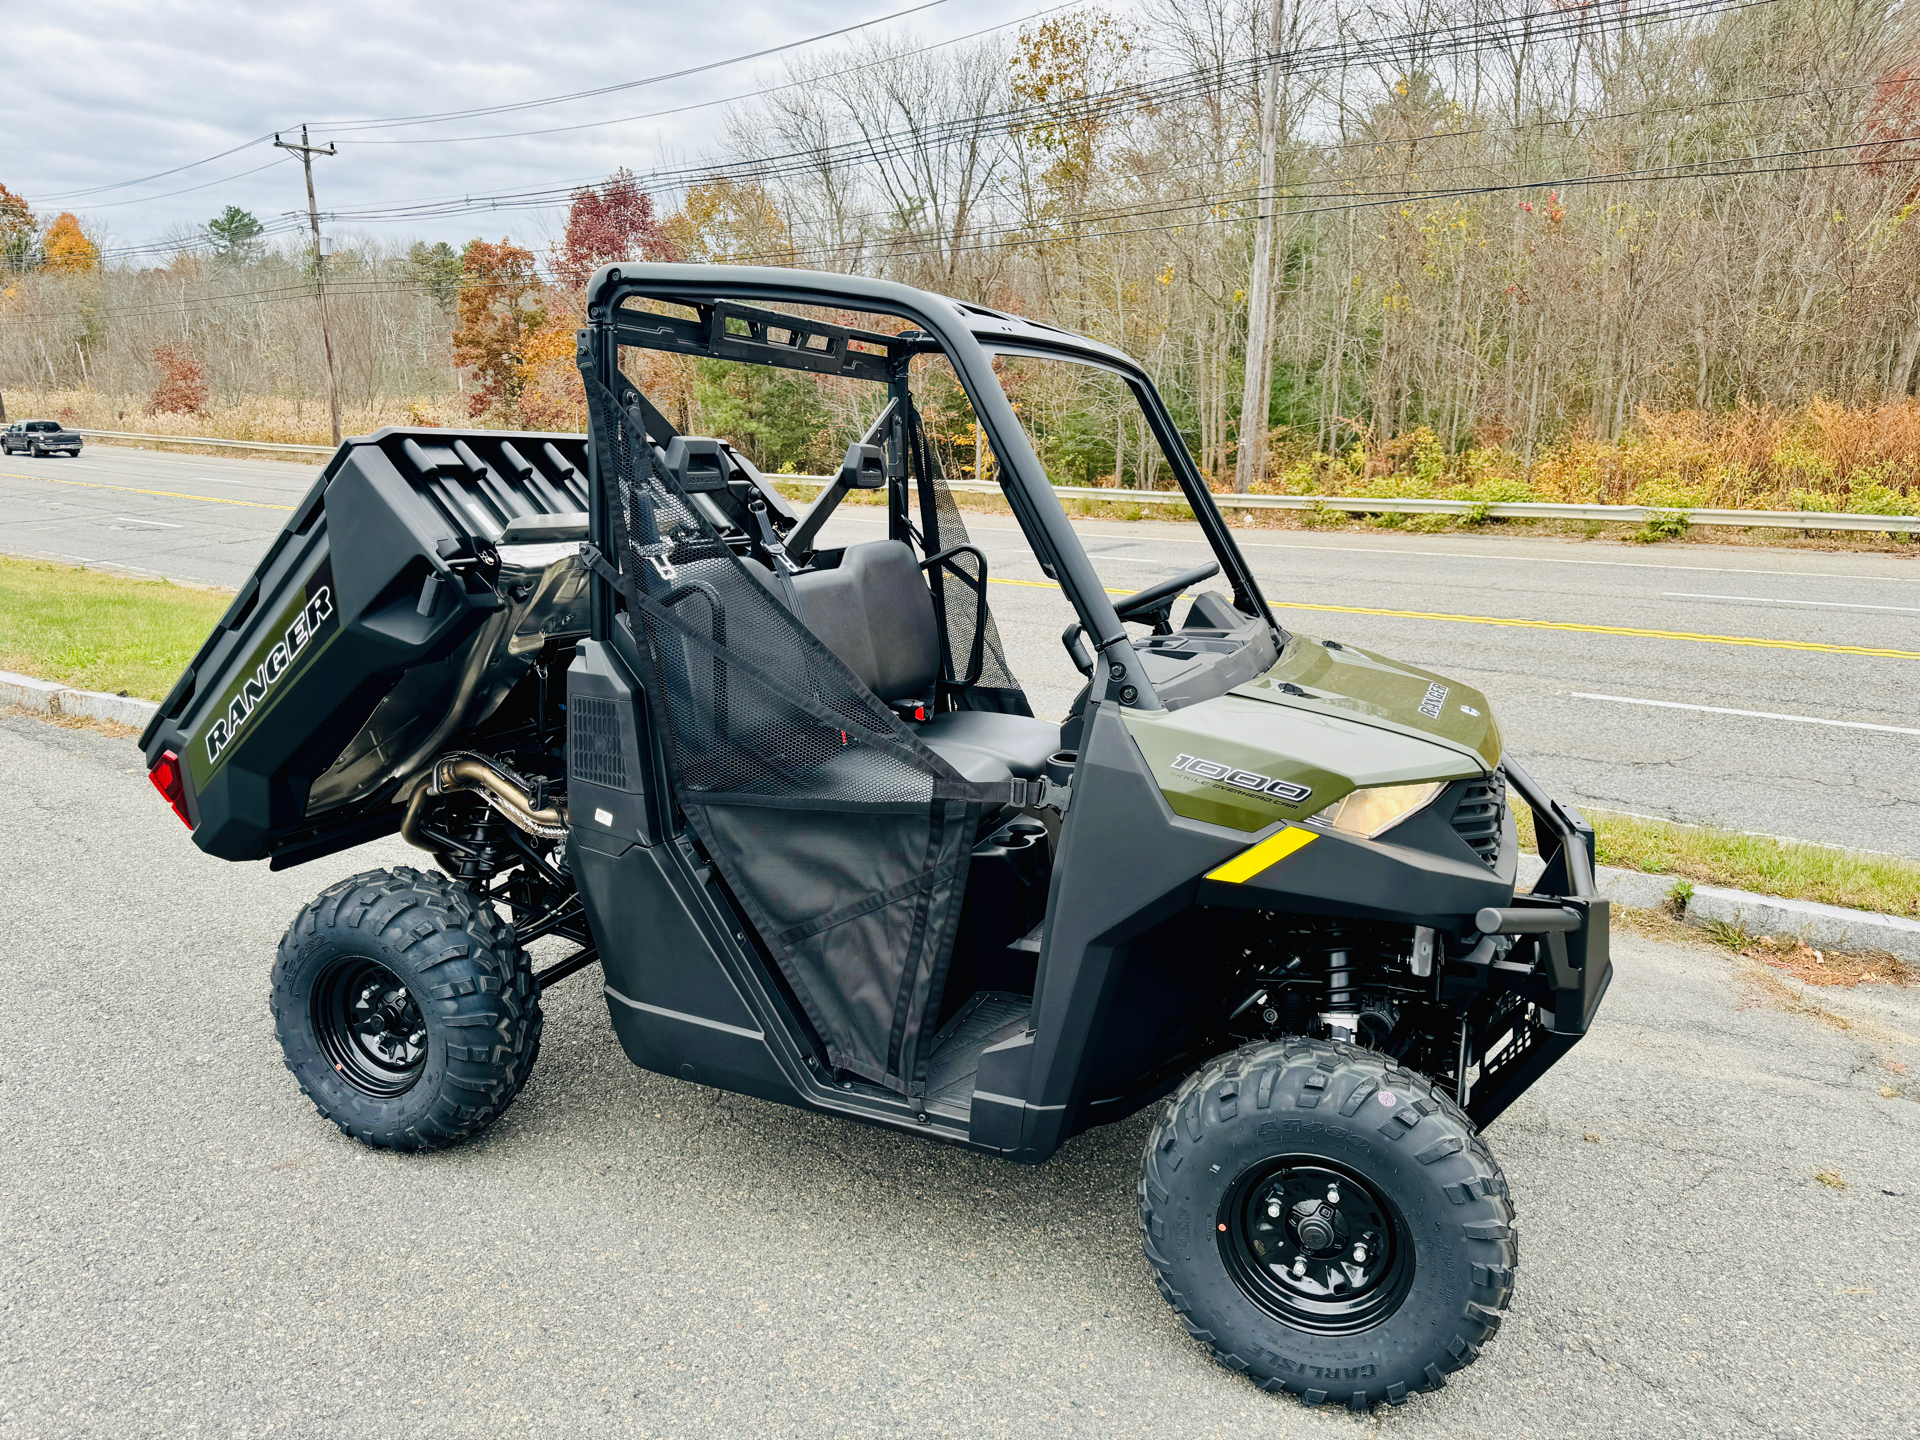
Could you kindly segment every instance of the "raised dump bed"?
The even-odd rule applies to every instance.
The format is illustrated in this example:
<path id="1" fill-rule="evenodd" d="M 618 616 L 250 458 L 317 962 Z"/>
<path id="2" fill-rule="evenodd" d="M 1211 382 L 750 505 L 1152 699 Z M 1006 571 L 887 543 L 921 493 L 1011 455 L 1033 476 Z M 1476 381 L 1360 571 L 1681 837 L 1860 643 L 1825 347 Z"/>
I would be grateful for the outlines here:
<path id="1" fill-rule="evenodd" d="M 587 447 L 584 435 L 389 428 L 342 444 L 166 700 L 140 742 L 151 764 L 172 751 L 181 775 L 187 819 L 202 850 L 235 861 L 273 856 L 277 867 L 363 841 L 399 827 L 401 786 L 492 714 L 542 659 L 550 645 L 586 632 L 586 595 L 576 549 L 586 534 Z"/>

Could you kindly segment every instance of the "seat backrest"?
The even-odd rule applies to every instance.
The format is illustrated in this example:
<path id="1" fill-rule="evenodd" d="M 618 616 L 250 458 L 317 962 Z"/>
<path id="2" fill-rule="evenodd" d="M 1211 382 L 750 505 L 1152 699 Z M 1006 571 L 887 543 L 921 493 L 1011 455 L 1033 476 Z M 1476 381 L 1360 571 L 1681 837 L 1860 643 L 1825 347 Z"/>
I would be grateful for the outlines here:
<path id="1" fill-rule="evenodd" d="M 903 542 L 886 539 L 847 547 L 837 568 L 798 575 L 793 579 L 807 626 L 880 698 L 888 701 L 913 699 L 924 695 L 940 675 L 939 639 L 931 594 L 911 549 Z"/>

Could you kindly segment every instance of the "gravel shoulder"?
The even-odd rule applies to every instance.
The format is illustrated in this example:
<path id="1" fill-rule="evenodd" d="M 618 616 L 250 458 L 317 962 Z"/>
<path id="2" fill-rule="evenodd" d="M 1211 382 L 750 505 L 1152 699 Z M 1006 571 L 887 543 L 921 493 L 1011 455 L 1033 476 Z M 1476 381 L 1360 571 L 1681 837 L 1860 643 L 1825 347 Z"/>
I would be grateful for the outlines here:
<path id="1" fill-rule="evenodd" d="M 621 1055 L 589 975 L 557 988 L 535 1077 L 505 1121 L 474 1144 L 423 1158 L 369 1152 L 319 1120 L 283 1071 L 264 1005 L 271 951 L 289 917 L 331 879 L 414 856 L 391 841 L 278 875 L 201 856 L 148 785 L 130 742 L 0 716 L 10 1034 L 0 1065 L 0 1433 L 8 1436 L 201 1434 L 1546 1435 L 1916 1435 L 1917 1124 L 1914 992 L 1866 987 L 1844 1027 L 1792 1009 L 1737 957 L 1616 932 L 1616 979 L 1591 1037 L 1488 1132 L 1520 1207 L 1522 1265 L 1513 1312 L 1481 1362 L 1439 1394 L 1363 1418 L 1264 1395 L 1204 1359 L 1153 1290 L 1135 1240 L 1132 1188 L 1146 1117 L 1085 1135 L 1033 1170 L 638 1072 Z"/>

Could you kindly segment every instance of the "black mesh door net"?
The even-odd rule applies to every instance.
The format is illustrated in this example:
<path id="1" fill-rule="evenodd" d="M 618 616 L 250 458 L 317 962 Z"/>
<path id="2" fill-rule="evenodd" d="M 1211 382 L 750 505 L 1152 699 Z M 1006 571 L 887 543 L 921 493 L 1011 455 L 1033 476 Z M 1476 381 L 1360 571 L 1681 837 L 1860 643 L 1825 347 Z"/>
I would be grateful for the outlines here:
<path id="1" fill-rule="evenodd" d="M 835 1066 L 904 1094 L 924 1093 L 925 1054 L 963 899 L 968 859 L 984 809 L 1007 803 L 1021 783 L 980 784 L 962 780 L 793 615 L 781 586 L 733 553 L 662 465 L 639 413 L 623 406 L 583 367 L 602 482 L 617 499 L 616 534 L 607 538 L 619 571 L 600 565 L 627 602 L 618 624 L 630 625 L 645 666 L 650 713 L 665 739 L 675 799 L 793 988 Z"/>

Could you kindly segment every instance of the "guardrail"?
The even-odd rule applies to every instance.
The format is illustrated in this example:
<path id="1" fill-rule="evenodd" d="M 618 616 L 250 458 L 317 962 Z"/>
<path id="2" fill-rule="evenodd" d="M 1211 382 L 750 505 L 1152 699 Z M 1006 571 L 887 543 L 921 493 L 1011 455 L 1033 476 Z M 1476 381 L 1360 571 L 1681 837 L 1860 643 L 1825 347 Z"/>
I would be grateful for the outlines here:
<path id="1" fill-rule="evenodd" d="M 208 437 L 161 435 L 86 429 L 75 427 L 76 432 L 83 436 L 136 441 L 160 444 L 186 444 L 238 449 L 331 456 L 336 450 L 332 446 L 246 441 Z"/>
<path id="2" fill-rule="evenodd" d="M 1222 493 L 1214 497 L 1222 511 L 1268 509 L 1293 510 L 1336 510 L 1356 514 L 1438 514 L 1510 519 L 1566 519 L 1641 524 L 1651 516 L 1676 514 L 1695 526 L 1921 534 L 1921 515 L 1874 515 L 1844 512 L 1758 511 L 1711 508 L 1666 508 L 1631 505 L 1570 504 L 1541 502 L 1482 502 L 1394 497 L 1307 496 Z M 79 429 L 80 435 L 163 444 L 168 443 L 330 456 L 334 447 Z M 1177 492 L 1132 490 L 1118 487 L 1055 486 L 1059 497 L 1135 504 L 1185 506 L 1187 497 Z M 999 495 L 998 483 L 955 479 L 947 482 L 952 490 Z M 803 475 L 771 475 L 771 480 L 825 488 L 835 477 Z"/>
<path id="3" fill-rule="evenodd" d="M 1307 496 L 1216 493 L 1214 499 L 1222 511 L 1269 509 L 1292 510 L 1337 510 L 1357 514 L 1387 513 L 1469 515 L 1510 519 L 1576 519 L 1641 524 L 1651 516 L 1674 514 L 1685 516 L 1691 525 L 1746 528 L 1921 533 L 1921 515 L 1875 515 L 1841 512 L 1761 511 L 1708 508 L 1666 508 L 1631 505 L 1568 504 L 1540 502 L 1485 503 L 1460 500 L 1339 496 Z M 1187 498 L 1178 492 L 1140 491 L 1116 487 L 1054 486 L 1056 496 L 1122 503 L 1187 506 Z M 950 490 L 1000 494 L 998 483 L 949 479 Z M 773 475 L 770 479 L 825 487 L 833 477 Z"/>

